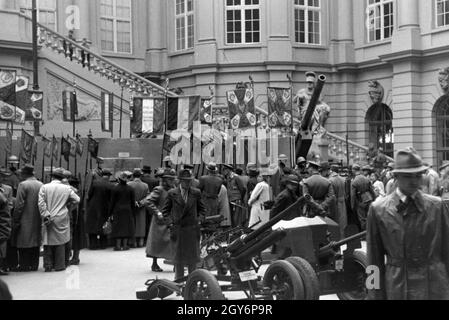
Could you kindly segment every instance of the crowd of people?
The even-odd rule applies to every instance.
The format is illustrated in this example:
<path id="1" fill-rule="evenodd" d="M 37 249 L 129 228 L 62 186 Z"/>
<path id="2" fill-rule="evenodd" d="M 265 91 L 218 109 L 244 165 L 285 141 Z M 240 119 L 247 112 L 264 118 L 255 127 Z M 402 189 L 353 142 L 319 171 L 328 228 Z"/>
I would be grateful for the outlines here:
<path id="1" fill-rule="evenodd" d="M 348 224 L 358 225 L 361 230 L 368 230 L 368 255 L 380 264 L 380 253 L 393 255 L 385 243 L 392 240 L 378 224 L 386 223 L 380 207 L 391 204 L 390 199 L 396 195 L 401 199 L 413 196 L 436 205 L 435 199 L 449 198 L 449 162 L 444 162 L 438 173 L 410 150 L 405 155 L 413 154 L 416 163 L 387 162 L 381 151 L 366 165 L 353 164 L 350 168 L 344 168 L 338 163 L 308 161 L 301 156 L 294 167 L 288 167 L 288 156 L 280 155 L 277 164 L 266 168 L 260 168 L 250 163 L 245 168 L 209 163 L 206 167 L 207 174 L 196 179 L 193 166 L 183 165 L 175 169 L 170 160 L 165 158 L 164 167 L 154 171 L 148 166 L 114 175 L 110 170 L 99 167 L 91 173 L 86 194 L 80 190 L 80 182 L 69 171 L 59 168 L 53 171 L 51 182 L 45 185 L 35 177 L 33 165 L 25 165 L 19 171 L 12 165 L 10 169 L 0 168 L 0 275 L 4 276 L 11 272 L 34 272 L 39 270 L 39 259 L 42 254 L 44 272 L 63 271 L 70 265 L 80 265 L 80 250 L 87 246 L 90 250 L 103 250 L 113 246 L 113 251 L 125 251 L 131 248 L 146 248 L 146 256 L 152 259 L 151 271 L 162 272 L 157 259 L 171 260 L 175 266 L 175 279 L 183 278 L 186 266 L 190 273 L 197 268 L 200 258 L 201 224 L 209 217 L 221 216 L 221 228 L 241 227 L 256 229 L 292 205 L 303 195 L 309 195 L 312 200 L 299 212 L 294 212 L 284 220 L 290 220 L 300 216 L 314 217 L 318 215 L 330 217 L 339 224 L 342 239 Z M 410 225 L 404 232 L 416 232 L 417 225 Z M 426 240 L 415 244 L 421 251 L 425 248 Z M 413 213 L 422 207 L 413 206 Z M 392 261 L 401 261 L 399 256 Z"/>

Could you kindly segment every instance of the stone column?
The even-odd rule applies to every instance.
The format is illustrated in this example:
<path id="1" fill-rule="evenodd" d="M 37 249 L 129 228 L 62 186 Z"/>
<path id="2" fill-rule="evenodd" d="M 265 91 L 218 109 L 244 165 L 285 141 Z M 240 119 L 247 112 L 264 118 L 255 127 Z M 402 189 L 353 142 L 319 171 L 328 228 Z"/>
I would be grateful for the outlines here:
<path id="1" fill-rule="evenodd" d="M 353 29 L 354 25 L 353 20 L 353 0 L 339 0 L 329 3 L 329 12 L 338 11 L 338 17 L 344 17 L 344 19 L 331 19 L 329 23 L 332 23 L 331 30 L 335 29 L 336 34 L 331 31 L 331 47 L 333 51 L 334 60 L 335 64 L 345 64 L 354 62 L 355 58 L 354 53 L 354 34 Z"/>
<path id="2" fill-rule="evenodd" d="M 289 4 L 290 0 L 279 0 L 277 1 L 267 1 L 267 9 L 264 13 L 261 7 L 261 42 L 263 42 L 263 22 L 264 20 L 262 15 L 265 14 L 268 22 L 268 61 L 292 61 L 292 46 L 289 33 L 289 20 L 286 15 L 291 7 Z M 285 73 L 282 77 L 285 78 Z"/>
<path id="3" fill-rule="evenodd" d="M 397 14 L 398 20 L 396 23 L 397 29 L 394 30 L 392 42 L 392 51 L 395 52 L 407 50 L 421 50 L 421 40 L 419 20 L 419 0 L 398 0 L 397 5 Z"/>
<path id="4" fill-rule="evenodd" d="M 151 73 L 154 72 L 157 78 L 159 72 L 162 72 L 165 64 L 163 60 L 163 51 L 166 50 L 166 44 L 163 39 L 166 39 L 166 26 L 164 25 L 165 9 L 163 0 L 152 0 L 147 3 L 148 31 L 148 46 L 146 58 L 146 71 Z"/>

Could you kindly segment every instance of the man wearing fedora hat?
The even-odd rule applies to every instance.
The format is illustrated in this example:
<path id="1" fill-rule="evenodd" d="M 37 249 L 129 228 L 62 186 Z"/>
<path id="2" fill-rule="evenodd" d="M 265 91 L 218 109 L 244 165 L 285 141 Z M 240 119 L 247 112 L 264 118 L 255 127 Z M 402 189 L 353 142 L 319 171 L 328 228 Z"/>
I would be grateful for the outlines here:
<path id="1" fill-rule="evenodd" d="M 170 235 L 173 252 L 173 261 L 175 265 L 175 280 L 180 279 L 184 277 L 184 267 L 188 265 L 189 274 L 196 270 L 197 265 L 200 261 L 200 240 L 201 236 L 200 225 L 200 221 L 204 220 L 206 211 L 201 196 L 201 191 L 190 186 L 193 178 L 190 170 L 181 170 L 178 176 L 180 183 L 179 187 L 171 190 L 168 193 L 167 199 L 161 213 L 167 219 L 170 230 Z"/>
<path id="2" fill-rule="evenodd" d="M 160 186 L 156 187 L 145 199 L 142 204 L 147 207 L 150 215 L 152 216 L 151 223 L 147 239 L 146 252 L 147 257 L 153 259 L 153 263 L 151 269 L 154 272 L 164 272 L 158 264 L 156 259 L 161 258 L 172 260 L 172 254 L 170 238 L 168 227 L 163 220 L 162 209 L 168 196 L 168 192 L 174 187 L 174 183 L 176 176 L 176 171 L 172 169 L 162 169 L 158 174 L 160 181 Z"/>
<path id="3" fill-rule="evenodd" d="M 147 165 L 144 165 L 142 169 L 142 172 L 143 174 L 141 178 L 142 182 L 146 183 L 150 192 L 155 188 L 159 186 L 159 180 L 154 177 L 152 173 L 152 169 L 151 166 Z"/>
<path id="4" fill-rule="evenodd" d="M 199 189 L 202 194 L 202 199 L 204 204 L 206 208 L 206 216 L 213 216 L 218 215 L 218 196 L 220 192 L 223 181 L 218 175 L 218 169 L 216 163 L 209 163 L 206 167 L 208 174 L 204 176 L 199 179 Z"/>
<path id="5" fill-rule="evenodd" d="M 146 198 L 150 192 L 147 184 L 141 180 L 143 173 L 140 169 L 135 169 L 133 173 L 133 180 L 127 184 L 133 189 L 136 203 L 136 206 L 134 214 L 135 220 L 135 233 L 133 241 L 134 243 L 131 244 L 131 247 L 143 248 L 144 244 L 144 239 L 146 235 L 146 208 L 139 203 Z"/>
<path id="6" fill-rule="evenodd" d="M 370 208 L 367 221 L 367 243 L 368 265 L 377 267 L 380 272 L 379 287 L 369 291 L 369 296 L 373 299 L 404 300 L 449 300 L 449 206 L 439 198 L 424 194 L 420 189 L 424 172 L 429 168 L 423 164 L 421 157 L 412 147 L 397 152 L 394 174 L 398 182 L 398 188 L 389 196 L 377 199 Z"/>
<path id="7" fill-rule="evenodd" d="M 62 271 L 66 269 L 66 246 L 70 241 L 70 218 L 67 204 L 77 204 L 81 201 L 79 197 L 70 186 L 66 185 L 61 181 L 65 179 L 64 173 L 65 169 L 59 168 L 53 171 L 53 180 L 48 184 L 41 187 L 38 197 L 38 206 L 44 225 L 44 266 L 46 272 L 51 272 L 53 268 L 57 271 Z"/>
<path id="8" fill-rule="evenodd" d="M 13 227 L 15 244 L 19 252 L 19 270 L 25 272 L 38 270 L 39 262 L 39 252 L 41 241 L 41 218 L 38 206 L 39 192 L 43 184 L 34 177 L 34 167 L 30 165 L 25 165 L 21 170 L 21 175 L 24 181 L 19 184 L 13 215 Z"/>

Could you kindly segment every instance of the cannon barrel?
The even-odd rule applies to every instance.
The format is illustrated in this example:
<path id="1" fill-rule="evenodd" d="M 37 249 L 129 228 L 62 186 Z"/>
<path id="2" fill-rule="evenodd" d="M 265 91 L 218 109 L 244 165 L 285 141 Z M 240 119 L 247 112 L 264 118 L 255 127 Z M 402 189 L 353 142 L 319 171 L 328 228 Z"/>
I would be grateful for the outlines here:
<path id="1" fill-rule="evenodd" d="M 318 253 L 319 258 L 323 258 L 327 256 L 336 249 L 351 242 L 356 240 L 360 240 L 366 237 L 367 232 L 365 231 L 366 232 L 359 233 L 344 239 L 337 242 L 333 242 L 321 248 L 320 247 L 319 254 Z"/>
<path id="2" fill-rule="evenodd" d="M 301 128 L 303 131 L 307 131 L 311 128 L 312 118 L 319 100 L 325 83 L 327 78 L 323 75 L 319 75 L 316 86 L 310 101 L 305 115 L 303 119 L 302 118 Z"/>
<path id="3" fill-rule="evenodd" d="M 244 260 L 249 258 L 247 257 L 253 257 L 266 249 L 270 247 L 277 242 L 283 239 L 287 234 L 285 230 L 278 230 L 269 234 L 260 241 L 253 244 L 251 243 L 247 245 L 242 247 L 239 251 L 237 256 L 232 259 L 239 260 Z"/>
<path id="4" fill-rule="evenodd" d="M 303 205 L 311 201 L 312 198 L 308 195 L 307 195 L 300 198 L 292 205 L 271 219 L 266 223 L 256 230 L 250 233 L 245 237 L 240 238 L 231 243 L 227 250 L 232 254 L 236 252 L 236 251 L 240 251 L 243 246 L 256 239 L 270 229 L 276 224 L 290 214 L 290 210 L 300 205 Z"/>

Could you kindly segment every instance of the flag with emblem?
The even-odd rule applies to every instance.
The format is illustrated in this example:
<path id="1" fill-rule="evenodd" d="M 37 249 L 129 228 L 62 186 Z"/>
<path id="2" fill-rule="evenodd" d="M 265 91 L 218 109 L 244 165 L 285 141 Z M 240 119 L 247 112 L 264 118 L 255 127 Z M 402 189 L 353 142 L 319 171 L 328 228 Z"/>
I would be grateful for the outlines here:
<path id="1" fill-rule="evenodd" d="M 88 144 L 88 152 L 90 153 L 91 157 L 96 159 L 98 157 L 99 145 L 98 141 L 91 137 L 89 137 Z"/>
<path id="2" fill-rule="evenodd" d="M 82 156 L 84 151 L 84 144 L 82 140 L 80 135 L 78 134 L 77 133 L 76 142 L 76 153 L 80 156 Z"/>
<path id="3" fill-rule="evenodd" d="M 135 98 L 133 105 L 133 115 L 131 125 L 133 133 L 138 134 L 162 134 L 164 130 L 165 110 L 165 98 Z"/>
<path id="4" fill-rule="evenodd" d="M 76 157 L 77 153 L 77 140 L 69 136 L 67 136 L 67 140 L 70 144 L 70 156 L 72 157 Z"/>
<path id="5" fill-rule="evenodd" d="M 52 153 L 52 140 L 44 136 L 42 137 L 43 147 L 43 153 L 45 157 L 50 158 Z"/>
<path id="6" fill-rule="evenodd" d="M 32 160 L 33 152 L 34 140 L 35 142 L 34 136 L 33 136 L 24 130 L 22 129 L 21 145 L 20 158 L 24 163 L 30 163 Z"/>
<path id="7" fill-rule="evenodd" d="M 68 162 L 71 154 L 71 145 L 68 139 L 62 137 L 61 142 L 61 154 L 64 158 L 66 162 Z"/>
<path id="8" fill-rule="evenodd" d="M 101 119 L 102 131 L 105 132 L 112 132 L 113 130 L 113 94 L 111 93 L 102 92 L 101 95 Z"/>

